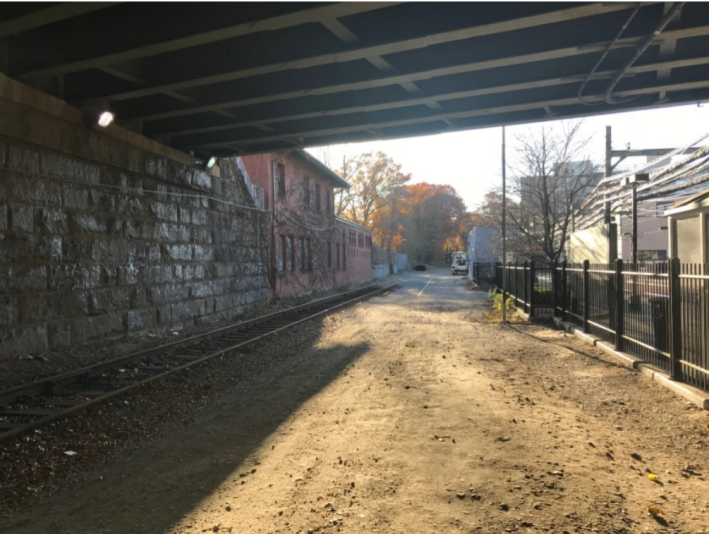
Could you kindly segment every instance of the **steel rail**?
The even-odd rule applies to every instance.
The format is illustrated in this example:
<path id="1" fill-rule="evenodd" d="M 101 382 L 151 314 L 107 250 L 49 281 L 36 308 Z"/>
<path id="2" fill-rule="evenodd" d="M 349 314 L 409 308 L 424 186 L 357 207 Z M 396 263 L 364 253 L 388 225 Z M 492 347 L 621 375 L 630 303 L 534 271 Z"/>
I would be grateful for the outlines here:
<path id="1" fill-rule="evenodd" d="M 195 336 L 51 377 L 0 392 L 0 417 L 27 417 L 40 416 L 40 418 L 23 423 L 0 422 L 0 442 L 28 431 L 54 422 L 77 412 L 148 383 L 222 355 L 285 330 L 374 296 L 397 290 L 397 284 L 385 287 L 371 286 L 321 299 Z M 100 381 L 107 371 L 120 370 L 124 365 L 143 361 L 149 360 L 138 367 L 144 370 L 153 370 L 157 372 L 145 378 L 135 377 L 135 381 L 127 380 Z M 187 355 L 173 353 L 191 347 L 197 348 L 206 341 L 223 342 L 221 347 L 201 347 L 207 353 L 191 357 Z M 55 398 L 51 397 L 94 397 L 82 400 Z M 101 391 L 112 384 L 119 387 L 110 391 Z M 45 406 L 69 406 L 64 409 L 50 409 Z M 71 391 L 70 386 L 82 386 L 80 391 Z M 97 387 L 97 391 L 86 391 L 87 387 Z M 25 408 L 13 408 L 17 403 Z M 159 361 L 149 361 L 150 357 Z"/>

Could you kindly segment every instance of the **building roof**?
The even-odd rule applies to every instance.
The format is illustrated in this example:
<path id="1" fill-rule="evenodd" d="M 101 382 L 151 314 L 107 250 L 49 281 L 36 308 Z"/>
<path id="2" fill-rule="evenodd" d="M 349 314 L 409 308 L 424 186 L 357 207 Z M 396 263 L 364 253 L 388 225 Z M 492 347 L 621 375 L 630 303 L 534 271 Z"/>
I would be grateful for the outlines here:
<path id="1" fill-rule="evenodd" d="M 332 183 L 338 188 L 349 188 L 350 184 L 319 160 L 304 150 L 295 150 L 289 153 L 306 164 L 315 167 L 320 172 L 323 177 Z"/>
<path id="2" fill-rule="evenodd" d="M 709 189 L 705 189 L 697 194 L 681 200 L 669 207 L 665 212 L 665 214 L 670 216 L 682 213 L 696 209 L 709 207 Z"/>
<path id="3" fill-rule="evenodd" d="M 368 228 L 364 226 L 353 222 L 344 218 L 336 216 L 335 218 L 337 222 L 345 223 L 346 224 L 370 233 L 371 233 L 371 229 Z"/>

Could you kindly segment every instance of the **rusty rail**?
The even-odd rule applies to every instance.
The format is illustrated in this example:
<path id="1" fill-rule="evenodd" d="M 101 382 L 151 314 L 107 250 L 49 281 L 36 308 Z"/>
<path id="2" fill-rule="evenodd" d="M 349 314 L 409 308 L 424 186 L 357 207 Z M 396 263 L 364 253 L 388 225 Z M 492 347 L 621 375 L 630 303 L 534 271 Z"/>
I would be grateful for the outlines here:
<path id="1" fill-rule="evenodd" d="M 57 421 L 74 413 L 143 385 L 225 354 L 274 334 L 374 296 L 394 291 L 399 286 L 393 285 L 388 287 L 371 286 L 321 299 L 167 344 L 5 390 L 0 392 L 0 442 L 28 431 Z"/>

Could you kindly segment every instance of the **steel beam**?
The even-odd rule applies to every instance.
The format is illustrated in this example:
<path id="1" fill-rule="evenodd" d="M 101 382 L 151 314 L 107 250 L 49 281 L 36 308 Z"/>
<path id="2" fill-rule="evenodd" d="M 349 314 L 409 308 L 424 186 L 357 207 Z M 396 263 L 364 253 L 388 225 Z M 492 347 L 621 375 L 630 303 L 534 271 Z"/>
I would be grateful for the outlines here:
<path id="1" fill-rule="evenodd" d="M 127 100 L 171 91 L 175 91 L 290 70 L 303 69 L 335 63 L 342 63 L 395 53 L 427 48 L 431 46 L 517 30 L 535 27 L 629 9 L 634 4 L 622 3 L 600 3 L 566 9 L 543 14 L 437 33 L 415 38 L 384 44 L 364 47 L 337 53 L 330 53 L 294 60 L 216 74 L 204 77 L 161 84 L 150 87 L 107 95 L 83 101 L 79 104 L 88 104 L 96 102 Z"/>
<path id="2" fill-rule="evenodd" d="M 259 32 L 273 31 L 308 23 L 356 14 L 388 7 L 399 4 L 400 2 L 344 2 L 245 23 L 162 42 L 104 55 L 66 63 L 45 68 L 22 72 L 13 73 L 14 76 L 20 79 L 39 76 L 50 76 L 80 71 L 134 60 L 175 51 Z"/>
<path id="3" fill-rule="evenodd" d="M 579 74 L 572 76 L 559 77 L 543 80 L 498 86 L 441 94 L 434 94 L 396 101 L 381 102 L 366 105 L 327 109 L 291 115 L 283 115 L 253 120 L 239 121 L 230 124 L 188 129 L 159 131 L 154 135 L 164 135 L 177 136 L 226 130 L 249 126 L 254 126 L 327 116 L 335 116 L 361 112 L 371 112 L 420 105 L 424 105 L 458 99 L 548 87 L 581 82 L 587 74 Z M 676 62 L 662 62 L 629 69 L 628 74 L 657 71 L 667 68 Z M 616 71 L 597 72 L 591 80 L 611 77 Z M 691 65 L 698 65 L 709 64 L 709 56 L 695 59 L 691 61 Z M 687 66 L 688 62 L 678 62 Z M 619 151 L 623 153 L 628 151 Z"/>
<path id="4" fill-rule="evenodd" d="M 27 31 L 98 10 L 113 6 L 118 4 L 118 2 L 63 2 L 63 3 L 43 9 L 18 17 L 6 21 L 0 22 L 0 38 L 5 37 Z"/>
<path id="5" fill-rule="evenodd" d="M 540 101 L 459 112 L 437 114 L 419 118 L 382 122 L 377 122 L 350 126 L 329 128 L 317 130 L 290 132 L 285 132 L 281 135 L 277 135 L 255 138 L 242 138 L 226 140 L 222 142 L 205 144 L 187 145 L 182 148 L 199 149 L 212 149 L 236 143 L 244 145 L 280 140 L 286 137 L 300 136 L 305 138 L 347 133 L 374 128 L 398 127 L 445 120 L 451 120 L 540 109 L 546 106 L 561 106 L 579 104 L 578 97 Z M 619 91 L 615 93 L 618 97 L 640 96 L 664 91 L 669 92 L 696 89 L 704 89 L 709 87 L 709 80 L 674 84 L 666 84 L 624 91 Z M 604 102 L 603 94 L 585 97 L 586 102 Z"/>
<path id="6" fill-rule="evenodd" d="M 460 74 L 550 60 L 572 57 L 587 53 L 595 53 L 605 50 L 609 42 L 602 42 L 580 47 L 570 47 L 548 51 L 476 62 L 385 77 L 366 81 L 340 84 L 263 96 L 239 99 L 213 104 L 193 107 L 188 109 L 148 114 L 127 118 L 124 122 L 145 122 L 225 109 L 286 100 L 300 97 L 326 95 L 340 92 L 370 89 L 419 81 L 445 76 Z M 666 33 L 676 39 L 709 35 L 709 25 Z M 706 63 L 706 57 L 693 59 L 673 60 L 664 64 L 665 67 L 678 68 L 702 64 Z M 614 48 L 635 47 L 643 38 L 627 38 L 619 41 Z M 631 73 L 651 72 L 655 70 L 654 65 L 646 66 L 635 66 L 627 72 Z"/>
<path id="7" fill-rule="evenodd" d="M 664 149 L 648 149 L 626 150 L 615 150 L 611 151 L 611 157 L 621 157 L 626 158 L 626 157 L 649 156 L 661 156 L 673 152 L 677 148 L 670 148 Z M 706 147 L 689 147 L 682 152 L 682 154 L 689 154 L 705 148 Z"/>

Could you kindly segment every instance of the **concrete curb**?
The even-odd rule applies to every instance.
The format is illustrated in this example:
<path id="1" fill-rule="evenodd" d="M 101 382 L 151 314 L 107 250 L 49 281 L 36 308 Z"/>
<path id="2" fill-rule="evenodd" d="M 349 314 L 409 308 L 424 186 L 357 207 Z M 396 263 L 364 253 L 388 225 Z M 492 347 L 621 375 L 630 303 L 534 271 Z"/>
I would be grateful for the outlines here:
<path id="1" fill-rule="evenodd" d="M 530 322 L 531 323 L 537 323 L 542 322 L 549 319 L 549 317 L 537 316 L 536 315 L 532 317 L 527 313 L 522 311 L 518 308 L 514 308 L 520 316 L 526 321 Z"/>
<path id="2" fill-rule="evenodd" d="M 703 391 L 690 385 L 672 380 L 666 372 L 639 358 L 624 352 L 618 351 L 608 343 L 590 334 L 585 333 L 577 326 L 571 323 L 562 321 L 555 316 L 554 321 L 557 326 L 591 344 L 598 347 L 605 352 L 618 358 L 624 365 L 636 369 L 653 380 L 701 408 L 709 411 L 709 393 Z"/>

